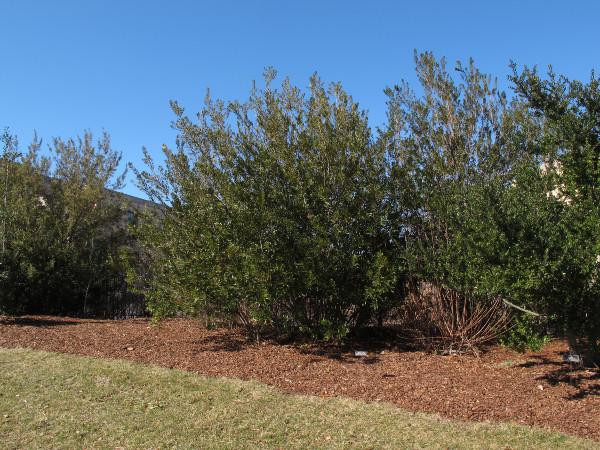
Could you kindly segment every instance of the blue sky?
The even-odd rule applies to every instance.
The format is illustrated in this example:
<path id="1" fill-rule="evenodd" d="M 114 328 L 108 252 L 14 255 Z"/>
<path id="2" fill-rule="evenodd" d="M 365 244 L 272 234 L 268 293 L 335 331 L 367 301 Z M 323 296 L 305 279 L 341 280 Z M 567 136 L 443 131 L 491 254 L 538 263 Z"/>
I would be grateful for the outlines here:
<path id="1" fill-rule="evenodd" d="M 473 58 L 482 70 L 498 76 L 501 85 L 507 86 L 508 61 L 544 67 L 551 63 L 557 72 L 576 78 L 588 79 L 591 68 L 600 68 L 600 36 L 597 31 L 600 1 L 414 1 L 252 1 L 134 1 L 0 0 L 0 128 L 9 127 L 26 146 L 35 131 L 48 143 L 52 136 L 71 137 L 88 128 L 98 135 L 104 128 L 111 134 L 114 147 L 123 151 L 125 159 L 139 165 L 142 145 L 159 157 L 161 144 L 173 145 L 175 135 L 169 126 L 173 118 L 167 102 L 175 98 L 191 113 L 198 112 L 207 87 L 213 96 L 228 100 L 245 98 L 253 80 L 260 79 L 265 66 L 272 66 L 301 86 L 307 86 L 310 74 L 317 70 L 325 81 L 340 81 L 370 114 L 373 124 L 380 124 L 386 116 L 383 89 L 404 79 L 414 83 L 413 50 L 429 50 L 451 62 Z M 124 190 L 135 195 L 140 194 L 131 181 Z"/>

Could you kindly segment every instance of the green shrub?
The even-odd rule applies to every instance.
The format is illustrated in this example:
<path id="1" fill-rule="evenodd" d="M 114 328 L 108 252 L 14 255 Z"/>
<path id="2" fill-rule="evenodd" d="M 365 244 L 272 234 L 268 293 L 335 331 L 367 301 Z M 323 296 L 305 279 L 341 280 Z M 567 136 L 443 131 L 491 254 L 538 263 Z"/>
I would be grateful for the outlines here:
<path id="1" fill-rule="evenodd" d="M 556 317 L 557 325 L 569 335 L 584 339 L 592 352 L 600 351 L 600 265 L 598 260 L 600 253 L 600 166 L 599 161 L 600 135 L 600 81 L 593 72 L 587 83 L 557 75 L 550 69 L 546 78 L 541 77 L 536 70 L 526 68 L 519 73 L 513 64 L 514 73 L 511 78 L 518 96 L 524 100 L 530 114 L 542 118 L 544 125 L 543 139 L 539 141 L 536 151 L 545 165 L 544 176 L 551 184 L 547 194 L 554 204 L 555 213 L 544 218 L 541 233 L 535 237 L 546 244 L 545 252 L 538 257 L 536 264 L 539 268 L 537 300 L 539 309 L 548 315 Z"/>
<path id="2" fill-rule="evenodd" d="M 375 313 L 389 307 L 396 290 L 398 273 L 397 256 L 393 250 L 386 194 L 386 144 L 372 136 L 366 115 L 338 83 L 326 88 L 315 75 L 306 93 L 284 81 L 279 89 L 274 87 L 275 71 L 267 71 L 265 90 L 254 89 L 246 103 L 225 103 L 208 98 L 197 123 L 189 119 L 179 105 L 173 104 L 179 136 L 177 150 L 164 147 L 165 165 L 157 169 L 147 157 L 148 171 L 137 171 L 139 186 L 149 197 L 165 206 L 161 224 L 137 227 L 140 239 L 146 243 L 153 273 L 147 289 L 149 307 L 157 317 L 178 311 L 227 317 L 251 329 L 267 326 L 291 333 L 300 332 L 318 339 L 341 339 L 352 329 L 371 320 Z"/>
<path id="3" fill-rule="evenodd" d="M 513 319 L 513 325 L 506 334 L 502 337 L 501 342 L 504 346 L 522 353 L 529 351 L 538 352 L 550 341 L 550 337 L 546 332 L 543 322 L 539 319 L 525 314 L 520 314 Z"/>

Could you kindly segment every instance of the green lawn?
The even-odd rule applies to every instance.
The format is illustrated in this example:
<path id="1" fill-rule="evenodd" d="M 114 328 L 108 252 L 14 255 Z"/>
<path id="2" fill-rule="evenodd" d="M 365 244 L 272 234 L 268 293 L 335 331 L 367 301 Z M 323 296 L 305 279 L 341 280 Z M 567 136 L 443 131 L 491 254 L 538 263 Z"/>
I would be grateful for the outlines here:
<path id="1" fill-rule="evenodd" d="M 185 372 L 115 360 L 105 360 L 18 349 L 0 349 L 0 448 L 229 448 L 350 448 L 598 448 L 598 443 L 522 426 L 503 424 L 468 424 L 444 420 L 432 415 L 410 413 L 386 404 L 372 404 L 346 399 L 330 399 L 284 394 L 260 383 L 226 379 L 212 379 Z"/>

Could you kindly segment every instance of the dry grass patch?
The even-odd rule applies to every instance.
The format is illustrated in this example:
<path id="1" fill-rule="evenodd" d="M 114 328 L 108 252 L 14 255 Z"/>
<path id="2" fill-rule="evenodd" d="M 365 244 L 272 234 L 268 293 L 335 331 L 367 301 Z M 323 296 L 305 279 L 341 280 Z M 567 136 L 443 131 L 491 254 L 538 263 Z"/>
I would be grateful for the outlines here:
<path id="1" fill-rule="evenodd" d="M 597 448 L 598 443 L 534 428 L 509 424 L 467 423 L 445 420 L 433 415 L 410 413 L 387 404 L 375 404 L 346 399 L 329 399 L 285 394 L 259 383 L 227 379 L 208 378 L 185 372 L 117 360 L 106 360 L 20 349 L 0 349 L 0 441 L 4 448 L 229 448 L 561 448 Z"/>

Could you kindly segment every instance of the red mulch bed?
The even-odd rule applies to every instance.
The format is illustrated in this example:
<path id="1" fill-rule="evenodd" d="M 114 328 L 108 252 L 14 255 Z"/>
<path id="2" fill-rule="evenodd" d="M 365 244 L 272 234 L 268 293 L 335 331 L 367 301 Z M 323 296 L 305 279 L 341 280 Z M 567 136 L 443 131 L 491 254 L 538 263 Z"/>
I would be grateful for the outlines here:
<path id="1" fill-rule="evenodd" d="M 127 359 L 198 372 L 205 375 L 255 379 L 277 387 L 284 391 L 328 397 L 343 396 L 370 401 L 387 401 L 412 411 L 435 412 L 450 418 L 473 421 L 508 421 L 543 427 L 567 433 L 600 440 L 600 371 L 573 368 L 563 362 L 562 355 L 567 349 L 563 342 L 552 342 L 541 352 L 522 355 L 498 347 L 478 358 L 474 356 L 445 356 L 397 350 L 371 351 L 367 357 L 355 358 L 351 352 L 334 348 L 320 349 L 315 347 L 264 342 L 258 345 L 248 341 L 236 330 L 207 330 L 196 321 L 179 319 L 167 320 L 156 327 L 141 319 L 118 321 L 29 316 L 13 319 L 0 320 L 0 347 L 23 347 L 75 354 Z"/>

